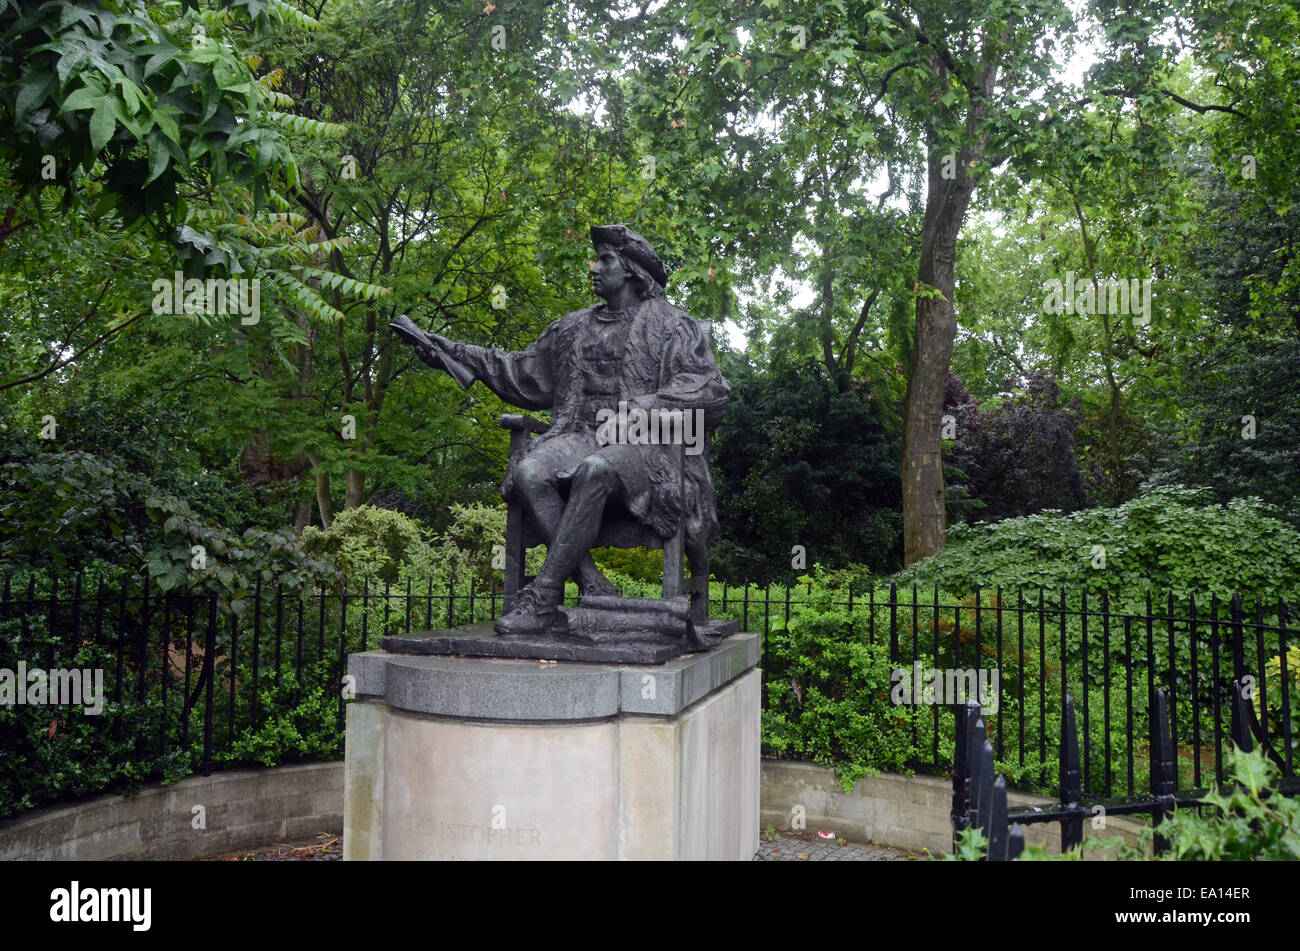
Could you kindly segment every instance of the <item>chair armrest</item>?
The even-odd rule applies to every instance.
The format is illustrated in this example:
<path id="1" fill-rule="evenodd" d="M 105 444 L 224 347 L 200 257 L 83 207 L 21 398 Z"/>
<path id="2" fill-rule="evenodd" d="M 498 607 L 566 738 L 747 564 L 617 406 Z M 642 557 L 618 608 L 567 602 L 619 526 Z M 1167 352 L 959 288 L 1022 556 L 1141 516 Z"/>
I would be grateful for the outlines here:
<path id="1" fill-rule="evenodd" d="M 501 427 L 523 433 L 543 434 L 549 430 L 550 425 L 532 417 L 521 414 L 503 414 L 500 418 L 499 423 Z"/>

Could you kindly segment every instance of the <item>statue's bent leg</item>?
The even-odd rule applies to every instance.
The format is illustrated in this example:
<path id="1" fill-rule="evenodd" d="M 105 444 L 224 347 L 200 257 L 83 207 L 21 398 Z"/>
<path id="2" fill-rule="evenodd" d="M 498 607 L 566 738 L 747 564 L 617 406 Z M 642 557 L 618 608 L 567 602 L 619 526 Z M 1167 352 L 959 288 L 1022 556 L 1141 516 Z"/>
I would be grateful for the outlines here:
<path id="1" fill-rule="evenodd" d="M 569 468 L 573 456 L 566 458 L 556 441 L 523 458 L 518 465 L 514 477 L 515 491 L 529 513 L 547 545 L 549 552 L 560 526 L 565 504 L 558 490 L 557 470 Z M 619 595 L 618 589 L 600 571 L 587 550 L 572 571 L 584 595 Z"/>
<path id="2" fill-rule="evenodd" d="M 525 456 L 516 465 L 511 480 L 513 487 L 511 498 L 519 500 L 532 519 L 548 549 L 559 528 L 560 518 L 564 511 L 564 499 L 559 490 L 559 473 L 572 468 L 587 456 L 595 446 L 595 441 L 575 434 L 567 434 L 549 440 Z M 587 552 L 572 573 L 584 595 L 616 595 L 620 592 L 601 572 Z"/>
<path id="3" fill-rule="evenodd" d="M 523 459 L 518 466 L 514 478 L 515 491 L 539 530 L 545 542 L 549 545 L 558 527 L 564 504 L 557 487 L 557 481 L 553 468 L 542 458 L 530 456 Z"/>
<path id="4" fill-rule="evenodd" d="M 619 474 L 610 463 L 599 455 L 590 455 L 580 464 L 574 474 L 568 500 L 549 548 L 547 558 L 535 582 L 541 588 L 552 589 L 558 586 L 562 592 L 563 580 L 577 568 L 584 558 L 590 558 L 589 552 L 599 533 L 603 513 L 608 501 L 619 496 L 623 490 Z"/>
<path id="5" fill-rule="evenodd" d="M 546 560 L 538 576 L 517 595 L 513 609 L 495 623 L 496 633 L 507 636 L 539 636 L 547 631 L 562 599 L 564 582 L 585 558 L 590 559 L 589 551 L 599 532 L 601 517 L 607 501 L 621 492 L 621 481 L 615 469 L 606 461 L 597 456 L 588 456 L 578 467 L 573 478 L 568 501 L 548 549 Z"/>

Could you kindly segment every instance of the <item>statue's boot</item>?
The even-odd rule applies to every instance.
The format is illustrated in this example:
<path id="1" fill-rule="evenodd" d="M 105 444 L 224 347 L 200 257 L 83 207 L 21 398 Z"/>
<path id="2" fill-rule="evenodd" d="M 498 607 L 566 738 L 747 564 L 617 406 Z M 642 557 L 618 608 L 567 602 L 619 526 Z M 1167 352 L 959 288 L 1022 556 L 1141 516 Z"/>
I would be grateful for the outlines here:
<path id="1" fill-rule="evenodd" d="M 555 618 L 557 608 L 563 598 L 563 589 L 537 585 L 535 581 L 520 590 L 515 597 L 510 611 L 496 621 L 493 627 L 497 634 L 503 636 L 538 636 L 546 634 Z"/>

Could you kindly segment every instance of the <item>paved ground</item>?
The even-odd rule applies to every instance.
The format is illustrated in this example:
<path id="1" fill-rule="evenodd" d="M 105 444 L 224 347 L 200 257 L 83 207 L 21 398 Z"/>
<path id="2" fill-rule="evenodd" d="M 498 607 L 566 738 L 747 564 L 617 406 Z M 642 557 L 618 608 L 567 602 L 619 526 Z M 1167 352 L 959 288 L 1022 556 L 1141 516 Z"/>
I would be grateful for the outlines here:
<path id="1" fill-rule="evenodd" d="M 925 858 L 924 854 L 904 852 L 870 844 L 850 843 L 841 838 L 823 839 L 816 833 L 765 832 L 760 835 L 760 849 L 754 861 L 893 861 Z M 336 861 L 341 859 L 342 838 L 333 834 L 323 834 L 312 840 L 275 844 L 212 858 L 218 861 Z"/>
<path id="2" fill-rule="evenodd" d="M 848 842 L 842 838 L 823 839 L 817 832 L 789 832 L 777 833 L 768 831 L 761 834 L 759 851 L 753 860 L 758 861 L 894 861 L 924 859 L 925 854 L 905 852 L 877 845 Z"/>

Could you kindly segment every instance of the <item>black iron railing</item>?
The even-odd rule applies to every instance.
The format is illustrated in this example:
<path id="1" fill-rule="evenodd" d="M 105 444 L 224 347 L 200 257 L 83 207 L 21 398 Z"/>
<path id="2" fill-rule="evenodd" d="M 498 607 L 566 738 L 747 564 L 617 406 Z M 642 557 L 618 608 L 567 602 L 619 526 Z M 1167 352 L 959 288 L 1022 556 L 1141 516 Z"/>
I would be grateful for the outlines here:
<path id="1" fill-rule="evenodd" d="M 1082 789 L 1077 724 L 1072 696 L 1065 695 L 1059 751 L 1061 780 L 1057 808 L 1031 806 L 1008 809 L 1006 780 L 995 772 L 994 755 L 980 705 L 972 701 L 958 708 L 951 818 L 954 831 L 954 848 L 964 830 L 979 829 L 987 845 L 987 861 L 1009 861 L 1018 858 L 1025 848 L 1024 827 L 1035 824 L 1060 823 L 1061 853 L 1083 846 L 1085 820 L 1106 817 L 1148 815 L 1156 831 L 1176 808 L 1197 808 L 1205 802 L 1205 789 L 1181 796 L 1176 793 L 1176 751 L 1171 739 L 1171 723 L 1164 690 L 1156 687 L 1152 697 L 1152 715 L 1149 726 L 1150 774 L 1149 795 L 1102 801 L 1088 800 Z M 1236 684 L 1231 705 L 1231 739 L 1242 751 L 1250 752 L 1261 738 L 1258 720 L 1252 715 L 1250 702 L 1240 683 Z M 1292 796 L 1300 794 L 1300 785 L 1293 776 L 1280 781 L 1278 793 Z M 1169 844 L 1157 831 L 1151 839 L 1155 855 L 1166 853 Z M 1271 759 L 1278 761 L 1276 752 L 1264 746 Z"/>
<path id="2" fill-rule="evenodd" d="M 1229 735 L 1227 720 L 1235 683 L 1241 683 L 1258 723 L 1261 742 L 1272 750 L 1285 776 L 1294 776 L 1300 714 L 1300 650 L 1287 603 L 1213 595 L 1207 599 L 1166 597 L 1157 612 L 1151 596 L 1115 611 L 1107 594 L 992 589 L 942 604 L 937 588 L 920 597 L 916 588 L 903 595 L 892 585 L 889 590 L 818 601 L 815 609 L 847 609 L 852 620 L 847 634 L 887 649 L 890 661 L 904 672 L 919 663 L 928 671 L 981 670 L 1000 673 L 997 713 L 989 712 L 986 696 L 970 696 L 984 705 L 995 760 L 1017 788 L 1055 790 L 1059 781 L 1057 758 L 1052 755 L 1067 693 L 1075 695 L 1081 730 L 1081 784 L 1086 796 L 1137 795 L 1150 779 L 1148 731 L 1151 699 L 1160 687 L 1168 701 L 1178 790 L 1191 790 L 1222 782 Z M 744 606 L 763 613 L 764 679 L 781 676 L 771 640 L 797 623 L 808 599 L 791 600 L 788 588 L 775 600 L 766 595 Z M 956 727 L 956 703 L 934 702 L 927 744 L 914 732 L 915 767 L 948 773 L 954 766 L 948 741 Z"/>
<path id="3" fill-rule="evenodd" d="M 778 648 L 805 611 L 845 610 L 849 620 L 845 634 L 879 646 L 898 669 L 976 669 L 999 672 L 998 712 L 984 710 L 995 760 L 1020 789 L 1056 789 L 1059 779 L 1054 747 L 1067 694 L 1075 696 L 1081 730 L 1081 792 L 1086 796 L 1133 795 L 1149 782 L 1149 701 L 1159 687 L 1167 699 L 1179 791 L 1221 781 L 1229 731 L 1225 722 L 1235 684 L 1244 684 L 1263 740 L 1287 776 L 1295 776 L 1296 639 L 1287 604 L 1210 597 L 1208 610 L 1192 598 L 1114 609 L 1107 595 L 995 589 L 942 603 L 939 592 L 870 591 L 834 597 L 812 587 L 715 585 L 710 605 L 712 615 L 737 617 L 743 629 L 762 633 L 764 678 L 779 664 Z M 488 620 L 499 612 L 501 593 L 495 583 L 375 589 L 256 587 L 244 596 L 151 590 L 148 583 L 84 586 L 81 577 L 44 582 L 6 577 L 0 590 L 0 668 L 42 660 L 48 669 L 90 661 L 103 666 L 111 708 L 103 722 L 118 742 L 129 736 L 142 759 L 191 749 L 205 774 L 219 761 L 236 763 L 240 741 L 312 689 L 326 691 L 342 733 L 346 654 L 377 647 L 380 636 Z M 956 706 L 935 702 L 929 730 L 912 727 L 916 766 L 950 772 Z"/>

